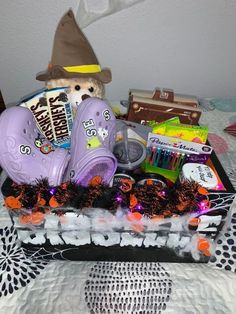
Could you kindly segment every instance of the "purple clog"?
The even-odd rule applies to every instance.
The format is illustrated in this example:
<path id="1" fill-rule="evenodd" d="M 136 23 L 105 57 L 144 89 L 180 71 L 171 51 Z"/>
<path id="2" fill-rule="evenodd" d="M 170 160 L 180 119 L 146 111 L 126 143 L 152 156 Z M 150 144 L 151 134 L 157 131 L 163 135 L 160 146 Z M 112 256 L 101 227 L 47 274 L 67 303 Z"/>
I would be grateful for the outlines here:
<path id="1" fill-rule="evenodd" d="M 103 100 L 96 98 L 87 98 L 86 100 L 82 101 L 77 111 L 72 130 L 71 137 L 71 157 L 65 177 L 66 181 L 70 179 L 81 185 L 86 186 L 94 181 L 92 179 L 98 179 L 98 182 L 109 183 L 115 172 L 117 165 L 117 161 L 115 157 L 111 152 L 115 143 L 116 129 L 116 119 L 110 107 Z"/>
<path id="2" fill-rule="evenodd" d="M 19 184 L 23 183 L 32 184 L 36 184 L 37 179 L 48 178 L 50 185 L 55 186 L 61 184 L 63 175 L 69 160 L 69 153 L 64 149 L 58 148 L 54 148 L 50 142 L 42 136 L 39 132 L 32 114 L 29 109 L 16 106 L 6 109 L 0 116 L 0 132 L 1 136 L 0 145 L 0 165 L 7 173 L 10 178 L 15 182 Z"/>

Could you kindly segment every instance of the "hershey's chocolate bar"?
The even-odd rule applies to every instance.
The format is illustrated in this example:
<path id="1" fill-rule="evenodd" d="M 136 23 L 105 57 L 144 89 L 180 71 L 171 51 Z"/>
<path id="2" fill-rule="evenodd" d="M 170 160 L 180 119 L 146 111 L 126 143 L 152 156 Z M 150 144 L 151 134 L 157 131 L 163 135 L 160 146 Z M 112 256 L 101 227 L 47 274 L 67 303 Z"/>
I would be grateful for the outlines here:
<path id="1" fill-rule="evenodd" d="M 53 129 L 52 131 L 51 121 L 48 108 L 45 89 L 44 90 L 40 92 L 32 95 L 27 98 L 26 98 L 19 104 L 20 106 L 28 108 L 32 113 L 36 122 L 37 126 L 40 131 L 48 140 L 52 142 L 54 140 Z"/>

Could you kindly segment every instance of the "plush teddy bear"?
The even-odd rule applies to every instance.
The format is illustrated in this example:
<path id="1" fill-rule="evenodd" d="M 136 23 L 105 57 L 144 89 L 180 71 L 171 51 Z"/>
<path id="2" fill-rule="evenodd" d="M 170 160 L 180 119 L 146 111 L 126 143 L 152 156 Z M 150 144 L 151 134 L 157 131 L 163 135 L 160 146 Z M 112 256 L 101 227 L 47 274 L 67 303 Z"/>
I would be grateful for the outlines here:
<path id="1" fill-rule="evenodd" d="M 90 44 L 76 22 L 73 12 L 71 10 L 62 17 L 55 32 L 52 56 L 51 61 L 46 71 L 37 74 L 36 79 L 45 82 L 46 86 L 48 89 L 60 87 L 69 87 L 70 97 L 74 116 L 81 101 L 89 97 L 93 97 L 104 98 L 105 94 L 105 89 L 104 84 L 111 82 L 111 71 L 107 68 L 101 68 L 97 58 Z"/>
<path id="2" fill-rule="evenodd" d="M 77 78 L 79 77 L 75 78 L 53 79 L 46 82 L 46 87 L 49 89 L 60 87 L 65 87 L 65 86 L 69 87 L 70 95 L 70 99 L 72 106 L 73 116 L 75 116 L 78 107 L 81 102 L 82 101 L 89 97 L 95 97 L 103 99 L 105 96 L 105 88 L 103 83 L 102 82 L 91 77 L 89 78 Z"/>

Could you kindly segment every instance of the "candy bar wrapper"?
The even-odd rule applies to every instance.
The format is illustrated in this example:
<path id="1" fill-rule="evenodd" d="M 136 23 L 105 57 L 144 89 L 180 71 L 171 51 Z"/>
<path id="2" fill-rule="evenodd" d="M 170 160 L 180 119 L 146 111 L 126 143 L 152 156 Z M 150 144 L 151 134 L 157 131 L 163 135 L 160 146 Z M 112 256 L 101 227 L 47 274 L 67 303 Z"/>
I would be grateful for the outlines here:
<path id="1" fill-rule="evenodd" d="M 33 114 L 39 130 L 45 137 L 57 147 L 66 148 L 70 148 L 70 138 L 73 122 L 72 109 L 71 104 L 69 98 L 69 90 L 65 87 L 48 90 L 44 89 L 37 93 L 31 95 L 23 99 L 19 104 L 20 106 L 28 108 Z"/>
<path id="2" fill-rule="evenodd" d="M 49 141 L 53 142 L 54 138 L 53 129 L 52 131 L 51 121 L 48 108 L 46 96 L 46 90 L 42 90 L 36 94 L 32 94 L 29 96 L 23 99 L 19 104 L 20 106 L 28 108 L 33 114 L 38 128 L 39 130 Z"/>
<path id="3" fill-rule="evenodd" d="M 170 124 L 166 126 L 166 130 L 164 135 L 169 136 L 178 137 L 184 140 L 205 144 L 208 136 L 208 127 L 206 126 L 199 126 L 183 124 L 177 125 L 179 124 Z"/>
<path id="4" fill-rule="evenodd" d="M 155 129 L 156 127 L 158 131 L 158 128 L 164 126 L 164 127 L 169 124 L 173 123 L 178 124 L 180 124 L 180 120 L 178 116 L 176 117 L 174 117 L 169 119 L 162 122 L 157 122 L 154 120 L 148 122 L 147 124 L 148 126 L 153 128 L 154 131 Z M 152 133 L 156 133 L 158 132 L 154 132 Z"/>
<path id="5" fill-rule="evenodd" d="M 57 88 L 46 91 L 46 95 L 49 113 L 51 121 L 52 130 L 53 134 L 53 145 L 64 148 L 70 148 L 70 139 L 73 122 L 72 108 L 69 97 L 69 90 L 66 86 L 61 88 Z"/>
<path id="6" fill-rule="evenodd" d="M 174 117 L 162 122 L 149 121 L 151 122 L 147 123 L 153 128 L 152 130 L 152 134 L 153 133 L 161 135 L 165 135 L 166 129 L 169 124 L 173 123 L 180 124 L 180 120 L 179 117 Z"/>
<path id="7" fill-rule="evenodd" d="M 156 134 L 179 138 L 188 141 L 196 142 L 198 143 L 205 144 L 208 136 L 208 127 L 206 126 L 200 126 L 184 124 L 172 123 L 167 124 L 161 123 L 160 124 L 154 127 L 152 131 L 152 132 Z"/>

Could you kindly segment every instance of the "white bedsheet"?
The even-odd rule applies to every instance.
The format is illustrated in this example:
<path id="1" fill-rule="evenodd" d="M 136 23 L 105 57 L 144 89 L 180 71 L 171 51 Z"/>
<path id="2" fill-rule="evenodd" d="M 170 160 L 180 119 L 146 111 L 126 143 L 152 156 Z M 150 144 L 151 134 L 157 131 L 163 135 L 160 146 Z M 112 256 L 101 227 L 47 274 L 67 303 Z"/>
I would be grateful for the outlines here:
<path id="1" fill-rule="evenodd" d="M 207 265 L 189 264 L 156 264 L 162 266 L 169 275 L 168 280 L 172 282 L 170 293 L 164 293 L 163 284 L 157 274 L 161 272 L 156 268 L 151 275 L 135 276 L 127 275 L 128 264 L 133 264 L 135 268 L 150 269 L 152 263 L 140 263 L 138 266 L 134 263 L 127 263 L 122 266 L 123 271 L 118 275 L 109 276 L 109 269 L 115 268 L 120 263 L 68 262 L 55 261 L 48 264 L 46 267 L 36 279 L 31 281 L 27 286 L 22 288 L 10 295 L 0 298 L 0 313 L 28 314 L 32 313 L 37 314 L 45 313 L 52 314 L 92 313 L 92 300 L 96 299 L 98 307 L 94 307 L 95 313 L 172 313 L 231 314 L 236 313 L 236 300 L 235 295 L 236 275 L 230 271 L 216 270 Z M 100 272 L 97 272 L 98 278 L 94 279 L 89 276 L 95 273 L 98 267 L 94 271 L 93 267 L 99 265 L 106 265 L 106 267 L 110 282 L 114 282 L 115 290 L 111 290 L 112 283 L 103 284 Z M 145 294 L 154 282 L 161 283 L 162 288 L 162 292 L 155 290 L 154 294 L 157 298 L 152 303 L 150 297 L 148 302 Z M 100 287 L 104 288 L 96 292 L 96 297 L 88 295 L 88 299 L 86 299 L 86 288 L 95 286 Z M 122 291 L 123 298 L 123 302 L 117 300 L 121 291 L 121 282 L 125 279 L 128 283 L 128 288 Z M 111 293 L 111 298 L 106 307 L 102 297 L 106 294 Z M 131 283 L 135 282 L 135 278 L 140 285 L 139 289 L 131 288 Z M 160 304 L 163 308 L 164 303 L 166 303 L 166 310 L 157 311 Z M 122 308 L 115 312 L 115 305 L 122 304 Z M 134 305 L 140 304 L 140 309 L 135 312 Z M 122 310 L 125 303 L 126 305 L 126 310 Z M 98 284 L 93 284 L 92 280 L 96 282 L 97 279 Z M 169 294 L 169 301 L 165 300 Z M 141 302 L 137 301 L 140 296 Z M 165 302 L 161 302 L 164 297 Z M 101 308 L 100 309 L 100 305 L 105 305 Z M 140 294 L 136 294 L 139 290 Z"/>

